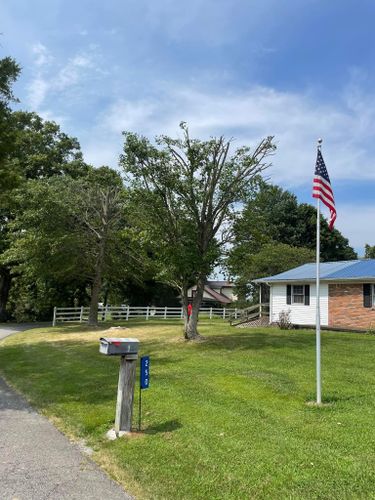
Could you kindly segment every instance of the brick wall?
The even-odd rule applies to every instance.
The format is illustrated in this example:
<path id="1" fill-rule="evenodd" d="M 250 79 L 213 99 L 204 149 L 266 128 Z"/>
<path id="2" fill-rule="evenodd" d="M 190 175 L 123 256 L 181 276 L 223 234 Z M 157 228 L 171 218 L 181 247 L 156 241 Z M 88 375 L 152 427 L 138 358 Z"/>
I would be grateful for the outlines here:
<path id="1" fill-rule="evenodd" d="M 371 325 L 375 327 L 375 308 L 365 308 L 363 305 L 363 284 L 329 284 L 329 326 L 336 327 L 341 327 L 367 330 Z"/>

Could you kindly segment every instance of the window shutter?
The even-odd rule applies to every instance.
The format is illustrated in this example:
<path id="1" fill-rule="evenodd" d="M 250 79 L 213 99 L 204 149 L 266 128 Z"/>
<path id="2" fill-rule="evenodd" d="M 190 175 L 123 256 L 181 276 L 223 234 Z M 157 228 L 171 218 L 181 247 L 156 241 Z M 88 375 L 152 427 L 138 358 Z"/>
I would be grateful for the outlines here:
<path id="1" fill-rule="evenodd" d="M 291 285 L 287 285 L 286 290 L 286 302 L 287 304 L 291 304 Z"/>
<path id="2" fill-rule="evenodd" d="M 310 305 L 310 285 L 305 285 L 304 290 L 304 304 L 306 305 Z"/>
<path id="3" fill-rule="evenodd" d="M 369 308 L 373 305 L 372 304 L 371 284 L 363 284 L 363 306 L 367 308 Z"/>

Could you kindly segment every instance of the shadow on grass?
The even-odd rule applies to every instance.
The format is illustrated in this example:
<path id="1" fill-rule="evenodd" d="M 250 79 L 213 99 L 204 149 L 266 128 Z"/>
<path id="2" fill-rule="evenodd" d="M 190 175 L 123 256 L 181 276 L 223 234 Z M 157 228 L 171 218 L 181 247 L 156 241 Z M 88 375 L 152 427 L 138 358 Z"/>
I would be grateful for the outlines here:
<path id="1" fill-rule="evenodd" d="M 95 327 L 86 325 L 88 323 L 68 323 L 70 324 L 59 323 L 54 327 L 51 326 L 50 329 L 59 333 L 69 334 L 70 333 L 75 333 L 98 332 L 110 329 L 110 328 L 119 326 L 125 329 L 137 328 L 145 326 L 170 326 L 183 325 L 183 320 L 177 319 L 170 319 L 166 320 L 160 319 L 154 319 L 146 320 L 143 318 L 132 318 L 128 321 L 123 319 L 107 321 L 108 322 L 99 322 L 98 326 Z"/>
<path id="2" fill-rule="evenodd" d="M 182 428 L 182 425 L 179 420 L 170 420 L 159 424 L 147 427 L 143 432 L 146 434 L 154 434 L 172 432 Z"/>
<path id="3" fill-rule="evenodd" d="M 315 338 L 313 334 L 276 334 L 265 331 L 266 332 L 254 332 L 226 335 L 211 335 L 206 337 L 206 342 L 204 342 L 204 348 L 210 350 L 226 350 L 230 351 L 247 350 L 278 349 L 283 349 L 292 347 L 296 349 L 304 349 L 315 346 Z"/>
<path id="4" fill-rule="evenodd" d="M 49 406 L 55 404 L 77 404 L 75 403 L 100 405 L 110 402 L 115 402 L 116 398 L 119 373 L 120 356 L 106 356 L 99 353 L 99 343 L 85 342 L 73 342 L 59 338 L 50 342 L 42 341 L 32 344 L 3 345 L 0 349 L 0 372 L 13 381 L 16 387 L 20 387 L 38 406 L 38 401 L 43 401 L 42 406 Z M 156 355 L 154 360 L 159 366 L 175 363 L 176 359 L 172 357 Z M 153 357 L 160 348 L 160 342 L 155 341 L 147 346 L 147 353 Z M 137 362 L 137 372 L 139 367 Z"/>

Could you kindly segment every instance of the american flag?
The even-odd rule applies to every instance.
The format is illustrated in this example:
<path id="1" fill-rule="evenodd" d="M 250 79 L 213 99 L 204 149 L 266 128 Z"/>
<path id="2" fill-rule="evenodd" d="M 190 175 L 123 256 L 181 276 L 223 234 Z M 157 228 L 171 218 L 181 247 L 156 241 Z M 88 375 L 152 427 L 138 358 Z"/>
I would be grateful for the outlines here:
<path id="1" fill-rule="evenodd" d="M 313 182 L 313 197 L 319 199 L 327 206 L 330 211 L 329 228 L 332 231 L 337 215 L 335 205 L 333 192 L 331 186 L 330 180 L 327 169 L 324 162 L 320 149 L 318 149 L 317 156 L 315 172 Z"/>

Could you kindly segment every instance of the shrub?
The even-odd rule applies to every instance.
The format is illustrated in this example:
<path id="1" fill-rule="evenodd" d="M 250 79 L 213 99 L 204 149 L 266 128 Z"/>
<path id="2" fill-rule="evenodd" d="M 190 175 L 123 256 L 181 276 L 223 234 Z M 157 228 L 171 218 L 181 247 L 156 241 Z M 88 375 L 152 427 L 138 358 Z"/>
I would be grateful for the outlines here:
<path id="1" fill-rule="evenodd" d="M 284 310 L 279 313 L 279 318 L 277 322 L 278 327 L 283 330 L 288 330 L 292 328 L 292 324 L 290 318 L 290 309 L 289 309 L 286 311 Z"/>

